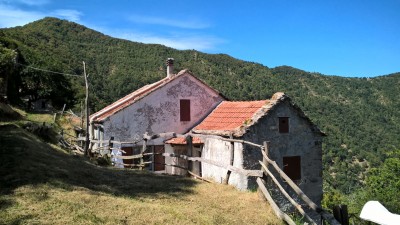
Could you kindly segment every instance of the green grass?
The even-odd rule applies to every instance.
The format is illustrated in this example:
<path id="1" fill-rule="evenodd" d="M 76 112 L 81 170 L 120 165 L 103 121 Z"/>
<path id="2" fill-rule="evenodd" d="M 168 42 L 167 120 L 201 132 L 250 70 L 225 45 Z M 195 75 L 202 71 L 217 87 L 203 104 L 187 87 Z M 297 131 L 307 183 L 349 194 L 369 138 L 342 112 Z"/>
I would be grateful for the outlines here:
<path id="1" fill-rule="evenodd" d="M 276 218 L 267 203 L 263 202 L 255 192 L 241 192 L 229 186 L 201 182 L 193 179 L 174 176 L 158 175 L 149 172 L 109 168 L 96 166 L 86 159 L 79 156 L 70 155 L 55 146 L 43 142 L 37 137 L 14 124 L 10 123 L 0 125 L 0 224 L 151 224 L 281 224 L 281 221 Z"/>
<path id="2" fill-rule="evenodd" d="M 50 114 L 38 113 L 27 113 L 25 119 L 26 117 L 26 120 L 39 123 L 45 123 L 50 124 L 54 123 L 54 116 Z"/>

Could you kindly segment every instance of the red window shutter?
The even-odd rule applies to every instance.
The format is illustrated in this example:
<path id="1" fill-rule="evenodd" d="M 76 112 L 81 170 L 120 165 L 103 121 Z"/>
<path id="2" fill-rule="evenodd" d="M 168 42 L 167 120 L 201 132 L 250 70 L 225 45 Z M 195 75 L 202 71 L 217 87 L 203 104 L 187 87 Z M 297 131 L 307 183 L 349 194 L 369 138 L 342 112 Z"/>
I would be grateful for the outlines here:
<path id="1" fill-rule="evenodd" d="M 181 99 L 180 102 L 180 121 L 190 121 L 191 119 L 190 113 L 191 115 L 190 109 L 190 100 L 186 99 Z"/>
<path id="2" fill-rule="evenodd" d="M 282 133 L 288 133 L 289 131 L 289 117 L 279 117 L 279 132 Z"/>

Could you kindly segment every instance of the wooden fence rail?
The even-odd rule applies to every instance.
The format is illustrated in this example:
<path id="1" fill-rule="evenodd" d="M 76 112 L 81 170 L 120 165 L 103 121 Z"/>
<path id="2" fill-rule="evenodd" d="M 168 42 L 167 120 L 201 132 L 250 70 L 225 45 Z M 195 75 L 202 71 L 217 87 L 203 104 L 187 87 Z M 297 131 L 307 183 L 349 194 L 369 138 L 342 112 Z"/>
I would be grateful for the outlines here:
<path id="1" fill-rule="evenodd" d="M 282 186 L 272 173 L 269 170 L 265 164 L 260 161 L 259 160 L 260 165 L 264 168 L 265 172 L 264 173 L 271 178 L 280 191 L 290 202 L 299 212 L 302 215 L 309 221 L 313 224 L 316 225 L 317 223 L 311 218 L 305 212 L 302 208 L 302 206 L 295 201 L 287 192 Z"/>
<path id="2" fill-rule="evenodd" d="M 269 193 L 262 180 L 260 179 L 262 178 L 257 178 L 257 180 L 256 181 L 261 191 L 269 203 L 271 207 L 274 211 L 277 217 L 284 220 L 290 225 L 296 225 L 296 223 L 285 213 L 280 209 L 273 199 Z"/>
<path id="3" fill-rule="evenodd" d="M 197 161 L 198 162 L 202 162 L 229 170 L 230 171 L 234 172 L 247 176 L 262 177 L 262 171 L 258 170 L 246 170 L 229 165 L 223 164 L 223 163 L 199 157 L 189 157 L 185 155 L 181 155 L 170 153 L 164 153 L 161 155 L 169 157 L 175 157 L 185 159 L 189 161 L 193 161 L 193 162 Z"/>
<path id="4" fill-rule="evenodd" d="M 268 144 L 264 142 L 264 147 L 261 151 L 264 160 L 270 164 L 287 183 L 292 189 L 309 207 L 320 215 L 321 215 L 324 220 L 328 222 L 332 225 L 340 225 L 340 223 L 335 219 L 333 215 L 324 210 L 313 202 L 284 172 L 280 168 L 275 161 L 271 160 L 268 156 L 267 151 L 268 153 Z M 306 215 L 302 209 L 298 207 L 300 205 L 294 201 L 287 193 L 279 183 L 277 180 L 269 170 L 267 166 L 263 162 L 259 161 L 259 162 L 267 176 L 270 176 L 274 182 L 276 181 L 278 188 L 282 193 L 300 213 L 306 217 L 311 223 L 315 224 L 315 221 L 311 220 L 311 218 L 307 215 Z"/>
<path id="5" fill-rule="evenodd" d="M 304 193 L 279 167 L 276 162 L 268 158 L 268 157 L 263 150 L 262 153 L 267 162 L 273 166 L 273 167 L 279 174 L 295 192 L 310 208 L 319 213 L 320 212 L 322 211 L 321 208 L 316 205 L 312 200 L 308 198 L 308 196 L 304 194 Z"/>

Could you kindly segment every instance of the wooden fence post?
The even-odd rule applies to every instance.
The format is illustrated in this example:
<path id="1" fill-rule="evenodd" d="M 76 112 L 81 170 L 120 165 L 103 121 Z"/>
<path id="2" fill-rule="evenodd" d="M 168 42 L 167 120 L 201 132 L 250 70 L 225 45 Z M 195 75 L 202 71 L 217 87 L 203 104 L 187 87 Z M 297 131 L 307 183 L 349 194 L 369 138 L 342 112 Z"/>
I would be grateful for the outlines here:
<path id="1" fill-rule="evenodd" d="M 108 144 L 108 148 L 110 155 L 112 153 L 113 143 L 112 141 L 114 140 L 114 137 L 110 137 L 110 139 Z"/>
<path id="2" fill-rule="evenodd" d="M 147 139 L 148 135 L 147 132 L 142 136 L 144 137 L 143 140 L 143 145 L 141 151 L 141 155 L 142 155 L 140 159 L 140 167 L 139 165 L 140 170 L 143 170 L 144 168 L 144 162 L 143 155 L 146 150 L 147 146 L 146 147 L 147 143 Z"/>
<path id="3" fill-rule="evenodd" d="M 336 205 L 338 206 L 334 206 L 333 210 L 334 218 L 343 225 L 349 225 L 349 221 L 347 205 Z"/>
<path id="4" fill-rule="evenodd" d="M 228 165 L 233 166 L 234 160 L 234 142 L 231 141 L 230 144 L 231 145 L 230 152 L 230 164 Z M 228 169 L 225 180 L 225 184 L 228 184 L 229 182 L 229 180 L 231 173 L 230 169 L 229 171 Z M 233 139 L 233 135 L 231 133 L 230 135 L 230 139 Z"/>
<path id="5" fill-rule="evenodd" d="M 193 153 L 193 140 L 191 135 L 189 135 L 186 137 L 187 147 L 187 155 L 188 157 L 192 157 Z M 193 165 L 192 161 L 188 160 L 188 171 L 193 173 Z"/>
<path id="6" fill-rule="evenodd" d="M 153 171 L 154 173 L 155 169 L 155 160 L 154 162 L 155 157 L 154 152 L 155 154 L 155 146 L 151 146 L 151 154 L 152 152 L 151 159 L 151 163 L 152 161 L 151 166 L 151 171 Z"/>
<path id="7" fill-rule="evenodd" d="M 63 115 L 66 107 L 66 103 L 65 105 L 64 103 L 63 108 L 61 112 L 61 115 Z"/>
<path id="8" fill-rule="evenodd" d="M 264 149 L 263 150 L 266 156 L 268 157 L 269 155 L 270 142 L 268 141 L 264 141 L 263 144 Z M 268 168 L 268 163 L 267 159 L 263 156 L 263 157 L 262 161 L 264 165 Z M 264 173 L 263 177 L 264 181 L 267 177 L 265 174 L 266 170 L 265 172 L 264 168 L 262 168 L 263 173 Z"/>

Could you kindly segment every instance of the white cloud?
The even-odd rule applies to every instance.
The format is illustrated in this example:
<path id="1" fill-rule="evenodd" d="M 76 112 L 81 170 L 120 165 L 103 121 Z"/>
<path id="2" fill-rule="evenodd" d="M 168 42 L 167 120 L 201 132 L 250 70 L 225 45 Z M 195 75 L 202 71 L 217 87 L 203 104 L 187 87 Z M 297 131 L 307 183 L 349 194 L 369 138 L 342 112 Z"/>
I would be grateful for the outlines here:
<path id="1" fill-rule="evenodd" d="M 80 15 L 81 17 L 82 13 L 76 10 L 62 9 L 58 10 L 57 10 L 51 13 L 53 15 L 56 17 L 60 17 L 68 20 L 76 22 L 80 20 Z"/>
<path id="2" fill-rule="evenodd" d="M 57 10 L 48 12 L 36 10 L 30 10 L 17 8 L 12 6 L 0 3 L 0 27 L 4 28 L 5 27 L 10 27 L 21 26 L 26 24 L 43 18 L 47 16 L 52 16 L 65 19 L 72 21 L 78 22 L 82 13 L 76 10 L 62 9 Z"/>
<path id="3" fill-rule="evenodd" d="M 174 27 L 190 29 L 203 29 L 208 27 L 211 26 L 203 21 L 191 20 L 185 18 L 181 20 L 177 20 L 165 18 L 157 17 L 137 16 L 129 16 L 128 19 L 130 21 L 136 23 L 146 24 L 161 25 Z"/>
<path id="4" fill-rule="evenodd" d="M 224 40 L 216 37 L 205 35 L 194 34 L 174 35 L 159 35 L 123 30 L 125 31 L 117 30 L 110 30 L 99 28 L 97 30 L 111 36 L 128 40 L 138 42 L 149 44 L 159 44 L 181 50 L 194 49 L 200 51 L 211 51 L 216 49 L 217 45 L 225 42 Z"/>
<path id="5" fill-rule="evenodd" d="M 212 37 L 178 37 L 180 38 L 172 37 L 147 36 L 133 36 L 133 38 L 129 38 L 129 35 L 127 39 L 134 41 L 145 43 L 152 43 L 161 44 L 170 47 L 182 50 L 191 49 L 195 49 L 200 51 L 204 51 L 211 50 L 215 48 L 217 43 L 221 42 L 222 41 Z"/>
<path id="6" fill-rule="evenodd" d="M 201 51 L 211 51 L 216 49 L 216 46 L 226 41 L 213 36 L 202 34 L 195 34 L 188 32 L 169 35 L 139 32 L 130 30 L 118 30 L 111 28 L 107 28 L 95 26 L 94 28 L 99 31 L 114 37 L 125 39 L 137 42 L 152 44 L 161 44 L 170 47 L 182 50 L 187 49 L 195 49 Z M 69 9 L 60 9 L 48 12 L 44 11 L 23 9 L 11 6 L 7 0 L 0 0 L 0 27 L 11 27 L 20 26 L 43 18 L 47 16 L 52 16 L 66 19 L 72 21 L 79 22 L 82 15 L 80 11 Z M 209 25 L 201 22 L 186 20 L 181 21 L 150 17 L 132 17 L 132 21 L 148 24 L 155 24 L 190 29 L 201 29 L 209 27 Z M 16 0 L 19 2 L 32 3 L 36 0 Z M 38 3 L 44 4 L 48 2 L 48 0 L 38 0 Z"/>
<path id="7" fill-rule="evenodd" d="M 33 6 L 44 5 L 49 3 L 51 1 L 47 0 L 14 0 L 14 2 L 18 2 L 28 5 Z"/>
<path id="8" fill-rule="evenodd" d="M 0 27 L 11 27 L 24 25 L 28 23 L 42 18 L 45 17 L 45 14 L 40 12 L 34 11 L 30 11 L 17 9 L 15 8 L 0 4 Z"/>
<path id="9" fill-rule="evenodd" d="M 152 44 L 160 44 L 177 49 L 183 50 L 190 49 L 195 49 L 201 51 L 207 51 L 214 50 L 218 44 L 225 42 L 224 40 L 213 36 L 201 34 L 194 34 L 191 32 L 187 32 L 188 29 L 205 29 L 210 27 L 210 24 L 203 20 L 197 20 L 183 17 L 183 19 L 179 20 L 162 17 L 156 17 L 140 16 L 134 15 L 136 16 L 129 16 L 127 19 L 132 22 L 140 24 L 160 25 L 165 26 L 185 29 L 186 33 L 180 33 L 169 35 L 158 34 L 139 32 L 131 31 L 127 30 L 123 31 L 118 31 L 104 32 L 116 37 L 126 39 L 137 42 Z"/>

